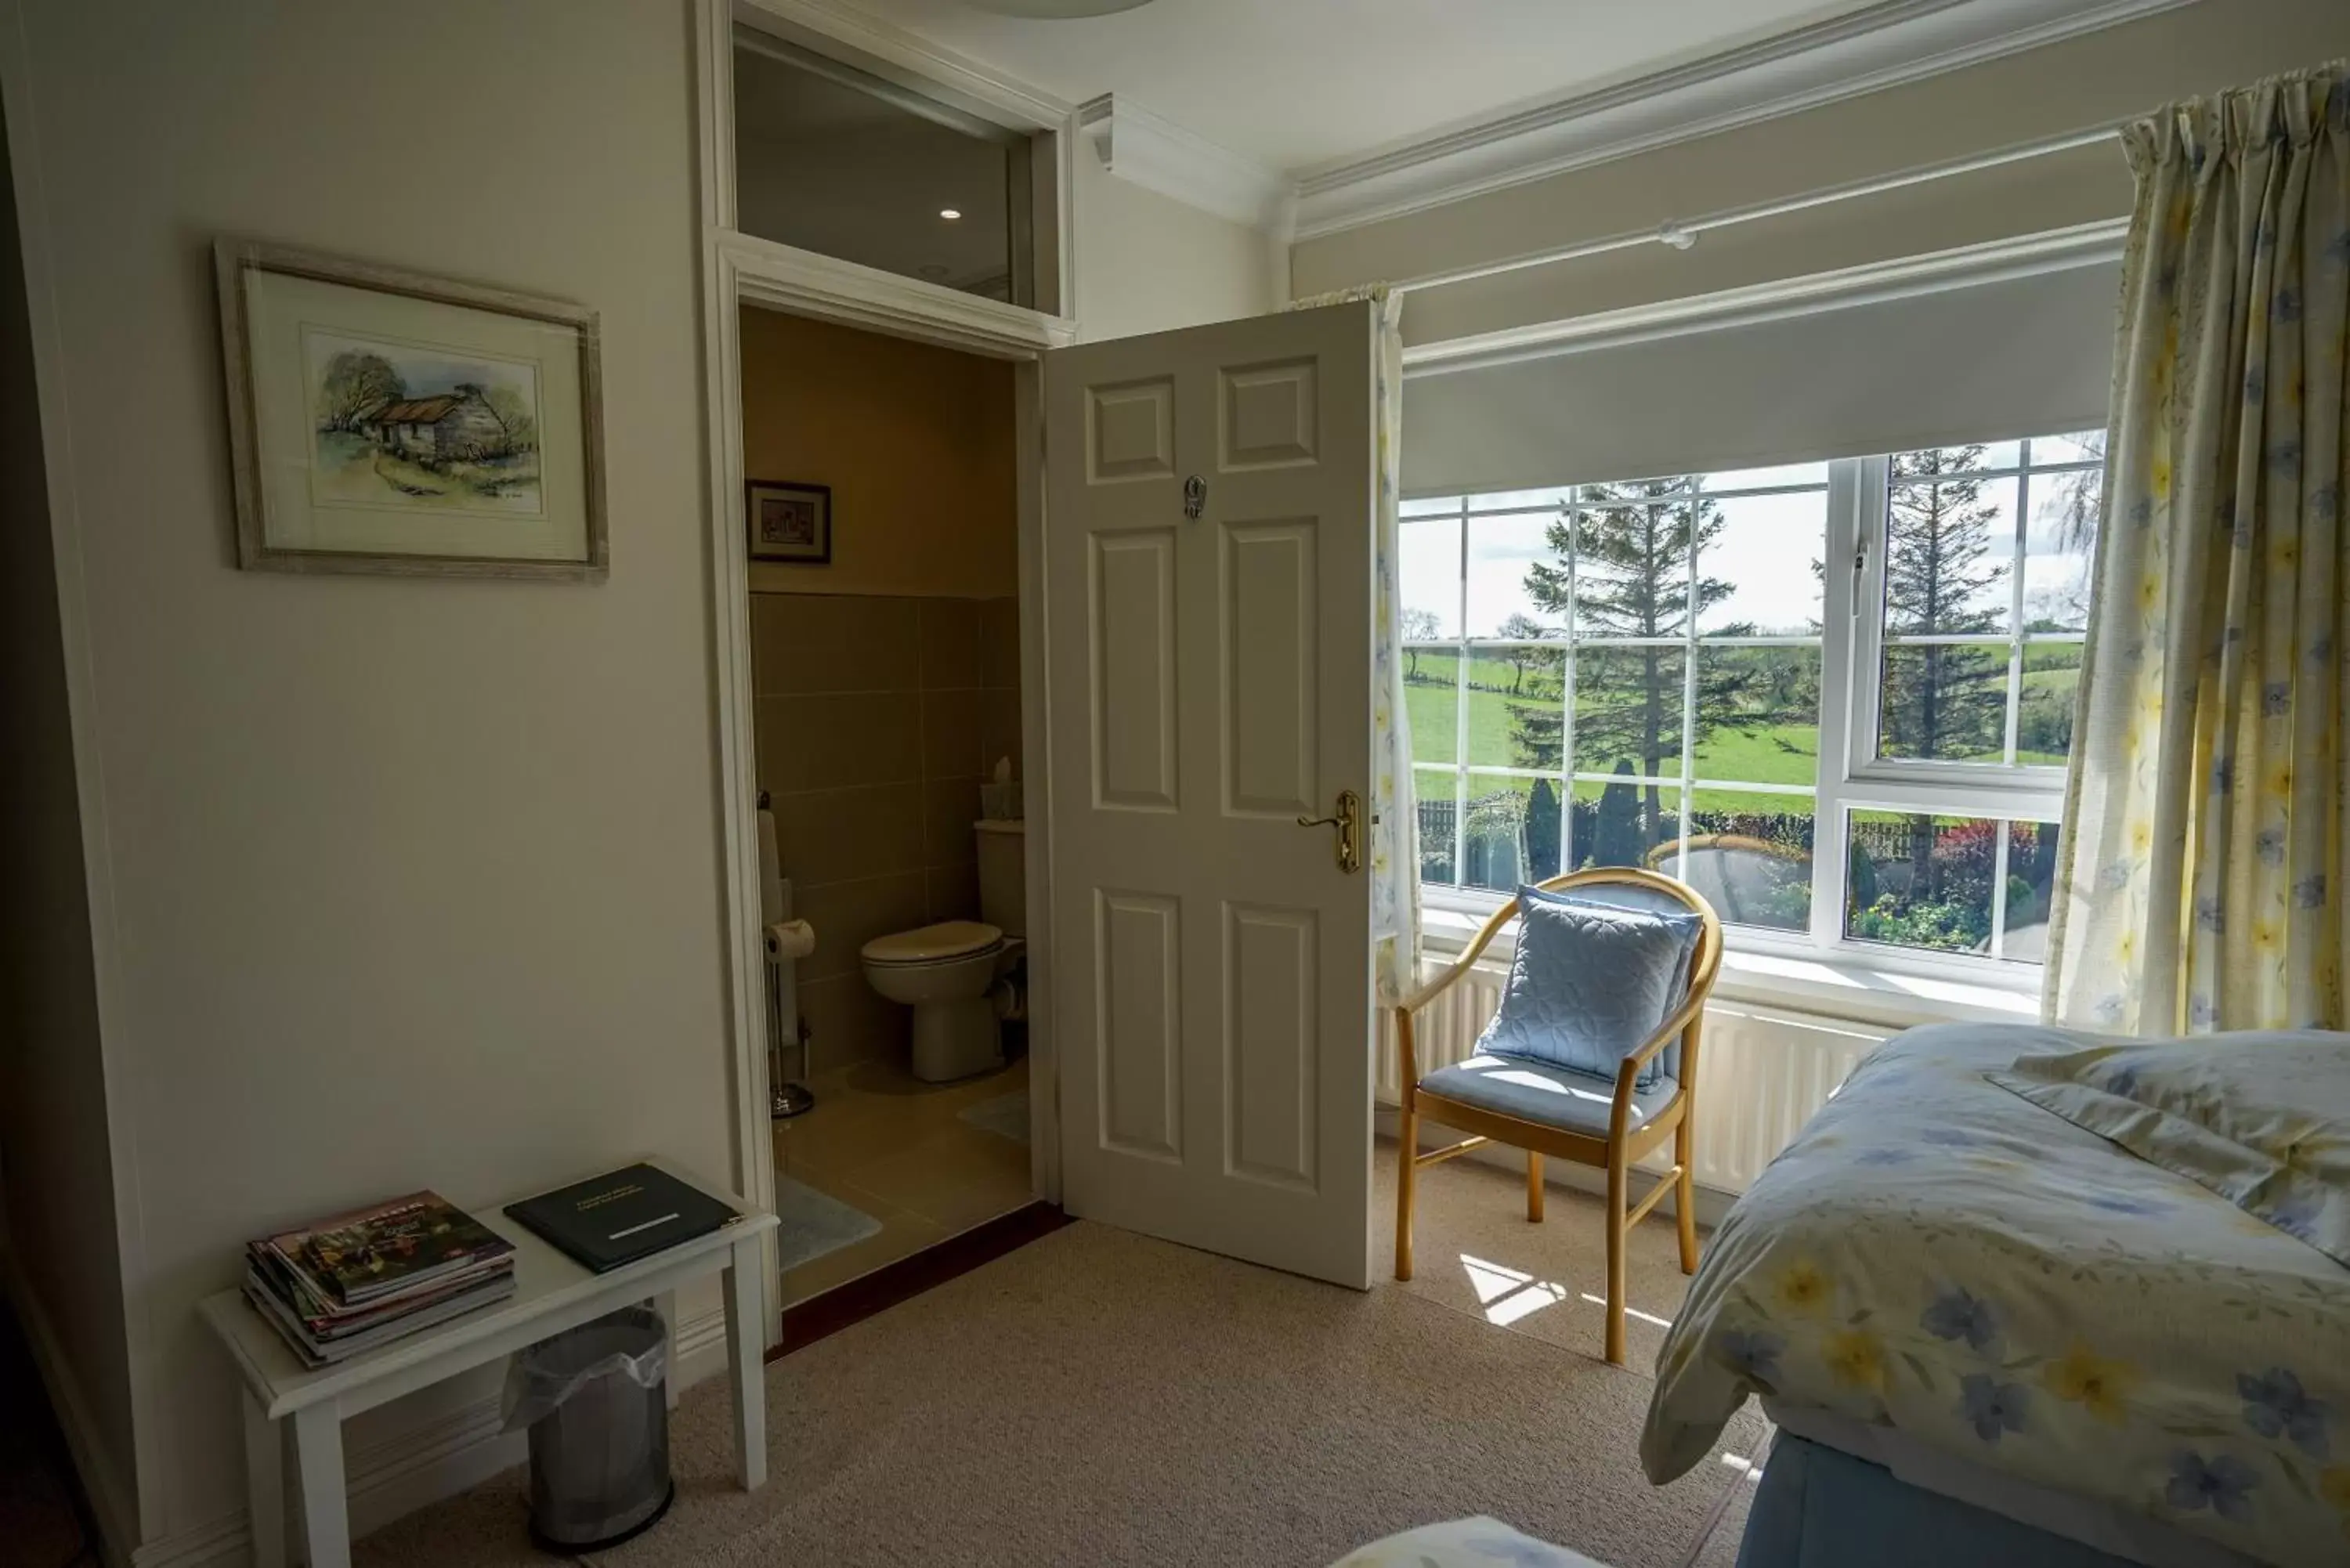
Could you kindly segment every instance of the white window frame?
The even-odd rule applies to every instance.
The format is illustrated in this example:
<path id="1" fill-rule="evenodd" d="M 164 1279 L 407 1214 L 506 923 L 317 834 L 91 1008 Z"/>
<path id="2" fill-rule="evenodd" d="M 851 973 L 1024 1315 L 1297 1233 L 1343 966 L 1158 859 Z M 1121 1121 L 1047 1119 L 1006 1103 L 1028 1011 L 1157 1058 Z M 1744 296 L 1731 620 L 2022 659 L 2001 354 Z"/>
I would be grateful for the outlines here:
<path id="1" fill-rule="evenodd" d="M 2043 967 L 2002 957 L 2009 830 L 2012 824 L 2062 822 L 2066 769 L 2049 765 L 1879 758 L 1877 751 L 1891 458 L 1880 455 L 1828 463 L 1817 769 L 1811 787 L 1709 781 L 1708 788 L 1809 796 L 1814 804 L 1812 904 L 1806 931 L 1725 924 L 1731 950 L 1821 961 L 1834 967 L 1917 975 L 2002 991 L 2036 992 Z M 1943 952 L 1846 936 L 1845 899 L 1852 815 L 1877 810 L 1997 821 L 1991 955 Z M 1419 640 L 1411 646 L 1457 658 L 1453 762 L 1414 765 L 1414 778 L 1451 776 L 1454 805 L 1453 869 L 1457 879 L 1465 860 L 1468 782 L 1471 773 L 1503 777 L 1553 778 L 1542 770 L 1471 765 L 1468 757 L 1467 660 L 1518 642 L 1468 636 L 1470 531 L 1475 519 L 1528 508 L 1478 508 L 1472 493 L 1451 512 L 1409 514 L 1405 524 L 1451 519 L 1460 525 L 1456 638 Z M 2023 531 L 2029 526 L 2032 476 L 2094 468 L 2086 462 L 2032 468 L 2026 441 L 2015 465 L 1984 470 L 1981 477 L 2017 481 L 2018 538 L 2010 554 L 2010 683 L 2006 750 L 2015 750 L 2022 650 L 2033 641 L 2081 644 L 2079 634 L 2026 634 L 2023 628 Z M 1425 905 L 1481 917 L 1502 905 L 1501 892 L 1423 882 Z M 1555 780 L 1568 816 L 1575 775 L 1569 750 Z M 1806 636 L 1729 640 L 1728 645 L 1812 645 Z M 1683 679 L 1695 679 L 1695 607 L 1692 604 Z M 1572 710 L 1575 660 L 1568 660 L 1563 701 Z M 1575 647 L 1571 607 L 1565 636 L 1553 646 Z M 1684 690 L 1684 724 L 1694 722 L 1694 710 Z M 1567 825 L 1562 824 L 1562 855 L 1571 855 Z M 1685 731 L 1682 754 L 1693 754 Z"/>

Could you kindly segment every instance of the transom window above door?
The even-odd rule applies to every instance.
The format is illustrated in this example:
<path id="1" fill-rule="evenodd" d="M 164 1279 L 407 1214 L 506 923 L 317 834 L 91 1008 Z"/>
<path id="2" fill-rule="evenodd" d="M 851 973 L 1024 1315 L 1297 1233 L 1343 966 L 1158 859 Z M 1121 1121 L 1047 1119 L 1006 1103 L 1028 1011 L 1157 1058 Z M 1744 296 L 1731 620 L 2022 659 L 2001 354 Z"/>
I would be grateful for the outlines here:
<path id="1" fill-rule="evenodd" d="M 2097 517 L 2103 437 L 2085 433 L 1731 472 L 1407 501 L 1400 527 L 1406 693 L 1413 739 L 1424 881 L 1434 901 L 1480 905 L 1519 883 L 1591 865 L 1642 865 L 1685 877 L 1716 903 L 1740 945 L 1786 950 L 1900 949 L 1920 962 L 1960 969 L 2035 963 L 2044 929 Z"/>

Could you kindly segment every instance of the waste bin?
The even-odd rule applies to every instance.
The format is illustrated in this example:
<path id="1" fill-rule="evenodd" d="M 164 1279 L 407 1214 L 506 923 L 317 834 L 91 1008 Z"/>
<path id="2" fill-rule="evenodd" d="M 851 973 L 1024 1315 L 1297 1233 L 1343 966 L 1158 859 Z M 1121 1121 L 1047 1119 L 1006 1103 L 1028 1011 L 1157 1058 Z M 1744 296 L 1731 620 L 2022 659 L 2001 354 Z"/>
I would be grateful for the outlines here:
<path id="1" fill-rule="evenodd" d="M 667 1431 L 667 1337 L 661 1315 L 648 1307 L 626 1308 L 546 1339 L 515 1355 L 510 1363 L 503 1400 L 505 1431 L 528 1428 L 531 1474 L 530 1525 L 541 1545 L 569 1552 L 612 1545 L 648 1528 L 664 1513 L 672 1497 Z"/>

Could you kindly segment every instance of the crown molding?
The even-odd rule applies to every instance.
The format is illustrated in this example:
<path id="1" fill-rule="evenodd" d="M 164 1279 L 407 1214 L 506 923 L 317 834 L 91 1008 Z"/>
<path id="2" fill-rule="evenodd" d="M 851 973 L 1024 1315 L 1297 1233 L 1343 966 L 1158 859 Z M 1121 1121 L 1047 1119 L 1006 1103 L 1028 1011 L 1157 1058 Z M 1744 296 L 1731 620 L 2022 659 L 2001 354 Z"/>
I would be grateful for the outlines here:
<path id="1" fill-rule="evenodd" d="M 1295 237 L 1305 240 L 1406 215 L 1461 200 L 1937 76 L 2193 4 L 2197 0 L 2109 0 L 2085 5 L 2078 0 L 1882 0 L 1861 10 L 1695 61 L 1307 172 L 1298 177 Z"/>
<path id="2" fill-rule="evenodd" d="M 1255 228 L 1273 230 L 1284 223 L 1294 187 L 1284 176 L 1129 102 L 1105 94 L 1078 106 L 1076 114 L 1076 132 L 1109 173 L 1225 220 Z"/>
<path id="3" fill-rule="evenodd" d="M 944 95 L 999 123 L 1014 122 L 1033 130 L 1058 130 L 1067 119 L 1075 107 L 1046 91 L 884 20 L 843 0 L 731 0 L 733 20 L 764 30 L 827 40 L 862 57 L 852 62 L 877 75 L 934 96 Z"/>

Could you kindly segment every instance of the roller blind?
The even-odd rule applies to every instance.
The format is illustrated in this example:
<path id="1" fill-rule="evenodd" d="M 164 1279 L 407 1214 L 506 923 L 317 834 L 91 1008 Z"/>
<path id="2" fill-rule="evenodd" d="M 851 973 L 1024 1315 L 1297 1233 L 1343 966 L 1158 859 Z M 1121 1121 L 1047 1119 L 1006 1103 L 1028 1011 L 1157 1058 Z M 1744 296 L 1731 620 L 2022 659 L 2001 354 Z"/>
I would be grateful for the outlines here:
<path id="1" fill-rule="evenodd" d="M 1416 368 L 1408 372 L 1403 404 L 1402 481 L 1407 495 L 1434 495 L 1696 472 L 1877 453 L 2105 425 L 2119 286 L 2119 262 L 2107 260 L 2029 275 L 1841 306 L 1749 325 L 1686 327 L 1631 341 L 1607 337 L 1511 362 Z"/>

